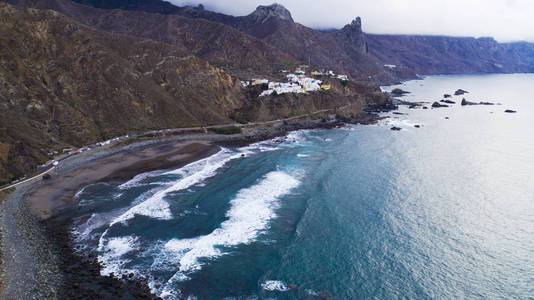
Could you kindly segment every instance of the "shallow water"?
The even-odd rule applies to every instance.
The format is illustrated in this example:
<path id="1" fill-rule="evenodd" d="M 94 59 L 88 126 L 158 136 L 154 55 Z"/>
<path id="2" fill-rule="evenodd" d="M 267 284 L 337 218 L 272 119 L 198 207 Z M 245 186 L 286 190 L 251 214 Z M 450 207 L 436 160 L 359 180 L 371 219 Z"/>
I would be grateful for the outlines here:
<path id="1" fill-rule="evenodd" d="M 441 298 L 533 299 L 534 293 L 534 134 L 534 75 L 487 75 L 483 76 L 436 76 L 403 84 L 400 88 L 413 92 L 403 98 L 410 101 L 435 101 L 459 88 L 469 90 L 469 94 L 451 99 L 458 102 L 453 107 L 429 110 L 400 108 L 405 115 L 394 115 L 377 126 L 349 126 L 343 129 L 292 132 L 282 143 L 269 141 L 238 149 L 229 149 L 180 169 L 148 173 L 118 187 L 105 184 L 91 185 L 78 194 L 80 205 L 68 213 L 74 215 L 73 235 L 78 243 L 97 253 L 104 264 L 103 274 L 133 273 L 150 278 L 153 292 L 171 299 L 195 296 L 201 299 L 219 299 L 238 296 L 255 298 L 296 299 Z M 461 97 L 471 101 L 490 101 L 504 105 L 460 107 Z M 518 114 L 505 114 L 504 109 L 516 109 Z M 390 131 L 391 126 L 401 127 L 402 131 Z"/>

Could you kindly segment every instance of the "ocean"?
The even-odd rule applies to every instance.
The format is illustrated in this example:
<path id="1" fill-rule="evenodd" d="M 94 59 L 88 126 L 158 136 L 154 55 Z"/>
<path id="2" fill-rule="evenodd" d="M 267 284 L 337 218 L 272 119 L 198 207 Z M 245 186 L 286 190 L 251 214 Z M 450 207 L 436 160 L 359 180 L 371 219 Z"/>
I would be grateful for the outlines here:
<path id="1" fill-rule="evenodd" d="M 73 217 L 72 233 L 75 243 L 86 253 L 95 253 L 103 266 L 102 275 L 133 274 L 148 278 L 153 292 L 167 299 L 458 299 L 534 299 L 534 125 L 534 74 L 504 75 L 433 76 L 383 88 L 388 91 L 398 87 L 410 92 L 402 100 L 427 102 L 427 110 L 399 107 L 400 114 L 386 113 L 389 117 L 372 126 L 350 125 L 340 129 L 296 131 L 285 137 L 259 143 L 242 148 L 224 148 L 219 153 L 181 168 L 142 174 L 119 186 L 100 183 L 86 187 L 76 195 L 79 205 L 65 212 Z M 430 109 L 431 104 L 460 88 L 469 91 L 465 96 L 453 96 L 451 107 Z M 488 106 L 460 106 L 463 97 L 472 102 L 488 101 L 503 104 Z M 515 114 L 504 113 L 506 109 L 517 110 Z M 389 130 L 393 126 L 400 127 L 400 131 Z"/>

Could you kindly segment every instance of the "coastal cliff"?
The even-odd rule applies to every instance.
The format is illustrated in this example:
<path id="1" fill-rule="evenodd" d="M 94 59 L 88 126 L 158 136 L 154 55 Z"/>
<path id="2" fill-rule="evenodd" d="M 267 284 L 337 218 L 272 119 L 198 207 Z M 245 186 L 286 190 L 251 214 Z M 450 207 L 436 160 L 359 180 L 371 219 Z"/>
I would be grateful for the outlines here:
<path id="1" fill-rule="evenodd" d="M 48 159 L 48 153 L 73 145 L 82 145 L 126 133 L 152 129 L 226 123 L 231 122 L 229 115 L 244 104 L 245 96 L 239 82 L 221 70 L 204 61 L 168 44 L 99 32 L 77 23 L 53 11 L 18 8 L 0 2 L 0 108 L 2 116 L 0 120 L 1 180 L 5 181 L 18 176 Z"/>
<path id="2" fill-rule="evenodd" d="M 0 2 L 0 108 L 3 117 L 0 121 L 0 182 L 5 183 L 30 173 L 39 165 L 62 153 L 63 149 L 82 146 L 122 135 L 158 129 L 201 126 L 233 123 L 246 110 L 249 122 L 278 118 L 316 109 L 334 109 L 338 106 L 354 103 L 351 113 L 358 114 L 367 105 L 365 95 L 376 93 L 377 86 L 363 86 L 355 94 L 345 89 L 333 90 L 320 96 L 320 101 L 312 104 L 318 96 L 313 94 L 290 96 L 285 110 L 259 114 L 254 113 L 258 103 L 272 105 L 273 99 L 258 99 L 257 95 L 251 95 L 232 73 L 270 74 L 267 67 L 262 71 L 241 69 L 237 63 L 229 70 L 224 70 L 194 55 L 199 52 L 209 57 L 239 61 L 242 53 L 250 53 L 252 61 L 261 54 L 250 52 L 247 47 L 233 47 L 232 35 L 222 40 L 204 42 L 216 52 L 200 50 L 192 51 L 197 42 L 187 44 L 189 34 L 197 41 L 206 36 L 202 31 L 217 28 L 240 37 L 242 33 L 225 25 L 202 20 L 195 21 L 195 27 L 182 16 L 164 16 L 139 12 L 105 11 L 59 0 L 24 3 L 41 9 L 13 6 Z M 151 39 L 162 25 L 171 31 L 164 34 L 166 43 Z M 77 17 L 76 21 L 54 10 L 47 10 L 54 6 Z M 265 47 L 265 60 L 278 52 Z M 195 33 L 183 31 L 193 26 Z M 142 30 L 153 25 L 157 27 L 147 31 Z M 290 58 L 282 55 L 281 59 Z"/>

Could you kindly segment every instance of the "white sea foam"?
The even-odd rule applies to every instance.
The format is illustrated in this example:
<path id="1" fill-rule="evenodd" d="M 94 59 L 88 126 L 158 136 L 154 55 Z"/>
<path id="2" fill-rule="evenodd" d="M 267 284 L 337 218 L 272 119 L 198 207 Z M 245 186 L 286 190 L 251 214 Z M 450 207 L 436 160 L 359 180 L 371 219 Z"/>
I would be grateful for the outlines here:
<path id="1" fill-rule="evenodd" d="M 85 187 L 81 189 L 75 194 L 73 198 L 75 199 L 73 200 L 79 200 L 79 199 L 84 192 L 85 190 L 88 186 Z"/>
<path id="2" fill-rule="evenodd" d="M 304 158 L 308 157 L 310 156 L 306 154 L 302 154 L 301 153 L 297 154 L 297 157 Z"/>
<path id="3" fill-rule="evenodd" d="M 74 237 L 75 235 L 76 240 L 80 242 L 89 238 L 91 234 L 95 229 L 106 225 L 109 220 L 104 217 L 103 216 L 103 215 L 97 213 L 93 213 L 89 219 L 84 223 L 80 225 L 74 230 L 73 231 Z"/>
<path id="4" fill-rule="evenodd" d="M 411 120 L 405 119 L 401 119 L 387 118 L 389 119 L 385 119 L 379 123 L 380 125 L 389 126 L 394 126 L 404 128 L 411 128 L 415 126 L 416 125 L 421 125 L 421 123 L 415 123 Z"/>
<path id="5" fill-rule="evenodd" d="M 219 228 L 207 235 L 189 239 L 156 242 L 149 246 L 145 245 L 140 249 L 140 243 L 135 236 L 119 237 L 107 237 L 110 227 L 120 222 L 124 224 L 136 215 L 143 215 L 163 219 L 169 219 L 173 217 L 165 197 L 170 193 L 190 188 L 217 174 L 218 170 L 232 160 L 255 153 L 280 149 L 272 141 L 253 144 L 235 151 L 224 149 L 212 156 L 198 161 L 179 169 L 163 173 L 159 172 L 158 175 L 179 175 L 180 179 L 157 191 L 152 190 L 142 195 L 134 202 L 134 206 L 118 216 L 108 218 L 108 228 L 101 236 L 98 244 L 99 260 L 104 266 L 101 274 L 108 275 L 113 271 L 116 275 L 126 272 L 138 273 L 138 270 L 126 270 L 124 265 L 130 261 L 122 256 L 133 250 L 143 249 L 143 255 L 151 255 L 154 259 L 152 266 L 144 268 L 142 273 L 163 270 L 177 270 L 173 277 L 156 291 L 155 285 L 151 285 L 153 290 L 166 298 L 176 298 L 176 292 L 172 283 L 188 280 L 187 274 L 193 272 L 201 267 L 200 259 L 207 258 L 213 258 L 224 254 L 217 246 L 231 247 L 240 244 L 246 244 L 252 242 L 261 232 L 267 228 L 270 220 L 275 216 L 274 212 L 278 204 L 278 198 L 286 194 L 300 183 L 297 179 L 285 173 L 278 171 L 269 173 L 254 186 L 241 190 L 230 203 L 232 207 L 227 213 L 228 220 L 222 223 Z M 122 188 L 135 187 L 152 174 L 143 174 Z M 84 234 L 93 230 L 97 224 L 96 219 L 91 221 L 91 228 L 84 228 Z"/>
<path id="6" fill-rule="evenodd" d="M 125 236 L 123 237 L 115 237 L 107 239 L 106 244 L 102 245 L 102 249 L 98 249 L 103 253 L 98 257 L 98 261 L 102 264 L 101 274 L 105 276 L 112 273 L 120 274 L 121 270 L 123 272 L 126 270 L 122 267 L 131 260 L 123 257 L 126 254 L 132 251 L 137 249 L 138 245 L 138 241 L 137 237 L 133 236 Z"/>
<path id="7" fill-rule="evenodd" d="M 300 184 L 298 180 L 283 172 L 276 171 L 267 174 L 260 182 L 255 185 L 240 191 L 230 203 L 231 207 L 226 215 L 228 219 L 222 223 L 219 228 L 207 235 L 189 239 L 175 239 L 168 241 L 165 245 L 165 249 L 171 253 L 173 257 L 178 258 L 179 270 L 168 282 L 171 287 L 173 283 L 185 279 L 184 274 L 190 273 L 199 270 L 201 266 L 200 258 L 213 258 L 224 254 L 217 246 L 231 247 L 252 242 L 263 231 L 268 227 L 269 222 L 275 215 L 275 210 L 278 206 L 278 199 L 288 193 Z M 167 291 L 167 286 L 163 291 Z"/>
<path id="8" fill-rule="evenodd" d="M 171 219 L 173 216 L 170 210 L 169 204 L 164 198 L 170 193 L 187 189 L 195 185 L 199 184 L 206 179 L 215 175 L 216 171 L 232 160 L 241 157 L 242 152 L 235 153 L 229 150 L 223 149 L 222 151 L 210 157 L 197 161 L 179 169 L 163 173 L 163 175 L 180 175 L 181 178 L 168 187 L 156 193 L 142 202 L 131 208 L 112 222 L 110 226 L 120 222 L 124 223 L 132 218 L 136 215 L 142 215 L 165 220 Z"/>
<path id="9" fill-rule="evenodd" d="M 157 176 L 157 175 L 161 174 L 161 171 L 153 171 L 151 172 L 147 172 L 136 175 L 134 178 L 120 185 L 119 186 L 120 189 L 127 189 L 141 185 L 145 185 L 141 183 L 142 181 L 148 178 Z"/>
<path id="10" fill-rule="evenodd" d="M 318 295 L 320 294 L 315 291 L 311 289 L 305 289 L 306 293 L 307 293 L 312 296 L 320 296 Z"/>
<path id="11" fill-rule="evenodd" d="M 284 282 L 277 280 L 267 280 L 261 284 L 262 289 L 263 289 L 267 291 L 277 291 L 286 292 L 290 290 L 290 288 Z"/>

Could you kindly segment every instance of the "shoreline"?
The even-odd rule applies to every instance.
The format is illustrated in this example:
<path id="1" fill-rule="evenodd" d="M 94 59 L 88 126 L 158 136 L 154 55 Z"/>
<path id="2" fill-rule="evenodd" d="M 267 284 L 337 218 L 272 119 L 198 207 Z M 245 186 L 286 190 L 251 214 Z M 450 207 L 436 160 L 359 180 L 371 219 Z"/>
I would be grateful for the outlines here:
<path id="1" fill-rule="evenodd" d="M 74 249 L 70 237 L 70 220 L 61 216 L 61 210 L 75 204 L 74 196 L 83 187 L 99 182 L 109 182 L 113 184 L 119 184 L 127 181 L 139 174 L 152 171 L 173 168 L 179 168 L 217 153 L 221 147 L 241 147 L 252 143 L 283 136 L 292 131 L 304 129 L 329 129 L 342 126 L 350 119 L 336 119 L 328 121 L 323 119 L 298 121 L 290 123 L 284 122 L 268 127 L 259 127 L 240 134 L 230 135 L 205 134 L 174 136 L 163 138 L 142 140 L 129 145 L 119 144 L 68 158 L 50 173 L 52 179 L 29 182 L 21 185 L 11 192 L 0 205 L 0 223 L 3 253 L 1 266 L 5 285 L 0 290 L 1 298 L 31 299 L 35 297 L 50 299 L 71 299 L 116 298 L 119 294 L 138 299 L 158 299 L 150 291 L 145 281 L 128 276 L 119 279 L 109 276 L 100 276 L 100 266 L 95 257 L 91 255 L 86 256 Z M 360 119 L 355 119 L 350 123 L 373 124 L 381 118 L 375 114 L 364 114 Z"/>

